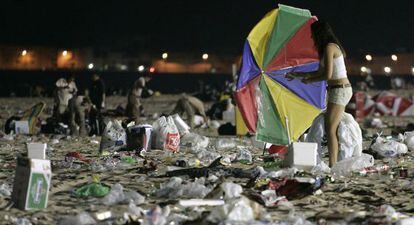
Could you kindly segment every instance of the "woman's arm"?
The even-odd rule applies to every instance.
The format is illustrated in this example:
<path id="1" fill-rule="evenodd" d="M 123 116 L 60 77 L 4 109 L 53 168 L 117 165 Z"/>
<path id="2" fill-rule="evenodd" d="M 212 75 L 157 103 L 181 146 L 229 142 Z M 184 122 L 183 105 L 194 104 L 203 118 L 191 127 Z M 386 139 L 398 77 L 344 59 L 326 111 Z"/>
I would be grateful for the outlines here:
<path id="1" fill-rule="evenodd" d="M 333 70 L 333 64 L 334 52 L 336 48 L 337 47 L 332 44 L 328 44 L 325 50 L 324 60 L 324 64 L 325 66 L 321 69 L 317 71 L 317 76 L 305 77 L 302 81 L 305 83 L 311 83 L 320 81 L 324 80 L 328 80 L 331 79 Z"/>

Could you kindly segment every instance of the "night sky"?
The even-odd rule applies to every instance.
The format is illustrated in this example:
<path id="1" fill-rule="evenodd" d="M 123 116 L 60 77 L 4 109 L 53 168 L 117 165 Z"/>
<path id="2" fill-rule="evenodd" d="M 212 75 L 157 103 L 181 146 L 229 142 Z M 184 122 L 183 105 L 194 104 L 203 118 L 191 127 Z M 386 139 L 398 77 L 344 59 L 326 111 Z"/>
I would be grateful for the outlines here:
<path id="1" fill-rule="evenodd" d="M 413 15 L 414 1 L 406 0 L 383 1 L 361 0 L 293 0 L 289 1 L 259 0 L 203 0 L 173 0 L 87 1 L 62 1 L 58 0 L 50 1 L 33 0 L 29 1 L 7 0 L 2 0 L 0 4 L 0 44 L 43 45 L 62 47 L 82 47 L 86 46 L 123 48 L 128 50 L 154 52 L 172 51 L 187 52 L 206 52 L 220 54 L 239 54 L 242 50 L 242 45 L 248 33 L 265 14 L 280 3 L 308 9 L 320 19 L 330 22 L 349 54 L 363 54 L 367 52 L 386 54 L 393 52 L 407 52 L 414 51 L 414 20 Z"/>

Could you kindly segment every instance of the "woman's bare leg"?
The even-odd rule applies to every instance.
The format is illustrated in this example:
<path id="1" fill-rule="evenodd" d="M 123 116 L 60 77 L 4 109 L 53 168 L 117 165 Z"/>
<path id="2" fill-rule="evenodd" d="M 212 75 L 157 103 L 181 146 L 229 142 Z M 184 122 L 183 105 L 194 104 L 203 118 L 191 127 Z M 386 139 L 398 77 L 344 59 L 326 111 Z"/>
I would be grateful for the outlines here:
<path id="1" fill-rule="evenodd" d="M 328 105 L 325 120 L 325 124 L 328 141 L 329 161 L 329 166 L 331 167 L 337 162 L 339 145 L 338 144 L 337 130 L 342 117 L 343 111 L 344 113 L 345 108 L 344 106 L 332 103 L 328 103 Z"/>

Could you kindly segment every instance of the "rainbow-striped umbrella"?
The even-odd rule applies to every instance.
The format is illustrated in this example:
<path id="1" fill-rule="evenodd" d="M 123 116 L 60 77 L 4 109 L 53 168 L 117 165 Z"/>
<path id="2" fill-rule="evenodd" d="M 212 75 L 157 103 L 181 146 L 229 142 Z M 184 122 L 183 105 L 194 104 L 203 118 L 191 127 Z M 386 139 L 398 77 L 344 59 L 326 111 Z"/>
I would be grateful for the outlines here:
<path id="1" fill-rule="evenodd" d="M 319 58 L 312 39 L 310 25 L 318 19 L 311 15 L 309 11 L 279 4 L 279 8 L 270 11 L 251 31 L 244 46 L 242 65 L 235 96 L 241 114 L 246 125 L 250 132 L 255 133 L 258 140 L 276 144 L 287 144 L 298 139 L 311 124 L 313 120 L 326 106 L 326 81 L 306 85 L 297 79 L 289 81 L 284 75 L 289 72 L 309 72 L 316 71 L 319 67 Z"/>

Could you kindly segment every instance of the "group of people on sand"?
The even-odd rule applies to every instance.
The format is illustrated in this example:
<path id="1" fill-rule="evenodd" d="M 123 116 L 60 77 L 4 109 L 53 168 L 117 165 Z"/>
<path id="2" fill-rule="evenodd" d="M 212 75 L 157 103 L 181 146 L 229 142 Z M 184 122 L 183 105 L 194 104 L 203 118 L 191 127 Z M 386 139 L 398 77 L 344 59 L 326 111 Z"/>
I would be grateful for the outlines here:
<path id="1" fill-rule="evenodd" d="M 79 135 L 83 136 L 87 135 L 86 122 L 86 116 L 90 119 L 91 134 L 99 134 L 100 128 L 96 120 L 100 117 L 101 111 L 105 106 L 105 100 L 106 96 L 105 91 L 105 85 L 98 74 L 93 74 L 91 84 L 88 89 L 82 90 L 78 89 L 73 75 L 58 80 L 55 84 L 53 116 L 58 122 L 65 122 L 69 125 L 70 131 L 72 135 Z"/>
<path id="2" fill-rule="evenodd" d="M 106 93 L 105 84 L 98 74 L 93 74 L 90 85 L 87 89 L 79 90 L 77 86 L 73 75 L 57 80 L 55 84 L 54 99 L 53 118 L 60 122 L 69 125 L 71 135 L 78 135 L 82 136 L 95 134 L 100 135 L 103 129 L 102 124 L 102 112 L 105 107 L 106 97 Z M 152 96 L 154 92 L 146 87 L 151 78 L 148 76 L 144 76 L 137 79 L 129 90 L 127 96 L 127 102 L 124 114 L 128 119 L 128 121 L 134 121 L 136 125 L 140 123 L 140 117 L 144 115 L 144 108 L 141 99 L 147 97 Z M 196 114 L 201 115 L 205 123 L 208 121 L 204 107 L 204 103 L 198 98 L 188 95 L 183 95 L 177 102 L 171 114 L 179 113 L 177 114 L 185 115 L 191 127 L 195 127 L 194 118 Z M 91 128 L 88 133 L 87 124 Z M 85 124 L 88 118 L 89 123 Z"/>

